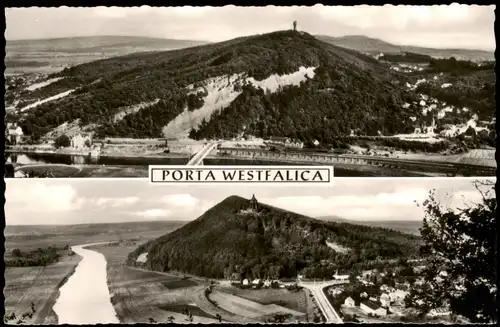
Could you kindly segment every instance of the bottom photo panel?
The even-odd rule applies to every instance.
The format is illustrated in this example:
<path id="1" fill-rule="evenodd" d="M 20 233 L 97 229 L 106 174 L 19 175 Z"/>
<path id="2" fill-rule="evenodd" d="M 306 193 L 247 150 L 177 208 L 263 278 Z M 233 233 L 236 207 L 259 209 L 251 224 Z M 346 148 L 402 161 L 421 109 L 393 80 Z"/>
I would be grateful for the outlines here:
<path id="1" fill-rule="evenodd" d="M 6 180 L 5 229 L 5 324 L 211 323 L 491 323 L 497 320 L 496 257 L 497 253 L 495 179 L 477 178 L 337 178 L 332 186 L 311 187 L 222 185 L 176 186 L 151 185 L 144 179 L 14 179 Z"/>

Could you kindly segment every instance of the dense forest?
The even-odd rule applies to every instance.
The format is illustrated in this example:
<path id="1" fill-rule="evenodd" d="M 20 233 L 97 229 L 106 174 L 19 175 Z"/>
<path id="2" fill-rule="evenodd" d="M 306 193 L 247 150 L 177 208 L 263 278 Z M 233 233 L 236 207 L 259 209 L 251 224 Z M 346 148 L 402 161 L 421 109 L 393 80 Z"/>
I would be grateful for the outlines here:
<path id="1" fill-rule="evenodd" d="M 397 63 L 427 63 L 431 61 L 432 57 L 430 56 L 416 53 L 408 52 L 405 52 L 401 53 L 384 53 L 384 54 L 380 59 L 380 60 Z"/>
<path id="2" fill-rule="evenodd" d="M 336 270 L 353 268 L 360 269 L 383 264 L 384 261 L 418 256 L 419 238 L 415 236 L 385 229 L 334 222 L 321 221 L 266 205 L 260 204 L 254 212 L 248 211 L 251 201 L 237 196 L 231 196 L 205 212 L 201 217 L 166 235 L 142 245 L 129 255 L 128 264 L 133 265 L 144 265 L 135 261 L 141 253 L 148 252 L 145 268 L 160 271 L 177 271 L 214 278 L 228 278 L 235 273 L 252 278 L 295 278 L 300 271 L 310 277 L 321 278 L 331 276 Z M 337 244 L 336 250 L 326 244 Z"/>
<path id="3" fill-rule="evenodd" d="M 243 93 L 222 111 L 214 113 L 208 123 L 202 124 L 198 130 L 193 130 L 190 135 L 193 139 L 210 138 L 227 138 L 234 137 L 241 133 L 244 125 L 247 133 L 262 137 L 268 137 L 274 135 L 283 135 L 299 139 L 305 142 L 316 139 L 327 144 L 332 144 L 338 136 L 349 135 L 351 130 L 356 130 L 365 135 L 376 136 L 380 132 L 385 135 L 412 132 L 415 128 L 410 116 L 422 116 L 415 106 L 402 111 L 402 103 L 417 100 L 410 94 L 402 91 L 390 82 L 377 79 L 367 72 L 360 70 L 354 70 L 346 72 L 337 69 L 336 64 L 327 62 L 315 70 L 316 75 L 299 86 L 287 86 L 282 88 L 281 92 L 271 93 L 249 86 L 243 87 Z"/>
<path id="4" fill-rule="evenodd" d="M 203 105 L 202 94 L 188 95 L 187 86 L 213 77 L 241 73 L 260 81 L 274 74 L 285 74 L 295 72 L 301 67 L 317 67 L 315 76 L 299 86 L 286 87 L 274 94 L 243 84 L 243 92 L 226 111 L 215 116 L 208 127 L 204 126 L 192 135 L 199 137 L 215 137 L 221 134 L 234 135 L 242 124 L 246 124 L 254 133 L 269 135 L 275 134 L 329 140 L 357 128 L 367 134 L 405 132 L 413 127 L 408 117 L 419 113 L 409 110 L 399 110 L 402 104 L 413 99 L 412 93 L 398 88 L 393 82 L 391 72 L 374 58 L 322 42 L 307 33 L 283 31 L 173 51 L 135 54 L 96 61 L 66 69 L 49 77 L 65 77 L 56 82 L 27 94 L 32 98 L 44 98 L 69 90 L 75 91 L 63 98 L 40 105 L 29 112 L 21 124 L 26 134 L 43 134 L 63 123 L 79 119 L 81 125 L 97 124 L 99 135 L 131 137 L 162 137 L 161 129 L 188 106 L 192 110 Z M 157 104 L 126 116 L 123 120 L 114 123 L 112 117 L 124 107 L 157 100 Z M 233 122 L 234 116 L 243 118 Z M 223 132 L 219 125 L 226 125 Z M 331 131 L 323 136 L 325 129 Z"/>

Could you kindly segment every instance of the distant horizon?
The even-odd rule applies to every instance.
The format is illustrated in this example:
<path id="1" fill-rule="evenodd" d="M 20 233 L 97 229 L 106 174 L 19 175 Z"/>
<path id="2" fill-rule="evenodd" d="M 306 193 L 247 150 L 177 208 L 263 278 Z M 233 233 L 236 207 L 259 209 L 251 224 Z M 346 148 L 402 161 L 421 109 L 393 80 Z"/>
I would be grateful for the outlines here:
<path id="1" fill-rule="evenodd" d="M 260 203 L 265 204 L 312 218 L 333 216 L 345 218 L 352 222 L 361 221 L 392 221 L 411 220 L 420 221 L 424 216 L 424 210 L 416 204 L 428 199 L 429 191 L 435 189 L 437 198 L 443 205 L 456 209 L 481 200 L 480 193 L 474 188 L 473 179 L 447 179 L 444 186 L 441 178 L 425 179 L 397 179 L 373 178 L 368 182 L 364 179 L 338 179 L 332 187 L 305 186 L 301 187 L 275 186 L 270 188 L 251 184 L 237 187 L 231 185 L 219 186 L 201 185 L 195 188 L 185 185 L 179 185 L 174 188 L 168 187 L 153 187 L 142 179 L 131 180 L 67 179 L 7 179 L 5 212 L 6 226 L 33 225 L 79 225 L 101 223 L 116 223 L 185 221 L 190 222 L 232 195 L 249 199 L 254 195 Z"/>
<path id="2" fill-rule="evenodd" d="M 209 42 L 218 42 L 251 35 L 268 33 L 274 31 L 291 29 L 293 20 L 298 22 L 297 30 L 306 32 L 312 35 L 325 35 L 336 37 L 343 35 L 363 35 L 397 45 L 411 45 L 421 47 L 440 49 L 464 49 L 490 51 L 494 50 L 496 46 L 494 30 L 495 5 L 466 5 L 454 3 L 450 5 L 417 6 L 405 5 L 370 6 L 366 5 L 344 6 L 326 6 L 319 4 L 312 6 L 288 6 L 239 7 L 232 5 L 220 7 L 194 7 L 190 6 L 176 7 L 69 7 L 45 8 L 34 7 L 24 8 L 5 8 L 6 28 L 4 36 L 7 40 L 28 40 L 101 35 L 143 36 L 183 40 L 203 40 Z"/>
<path id="3" fill-rule="evenodd" d="M 126 224 L 149 223 L 188 223 L 194 221 L 200 217 L 195 218 L 190 220 L 147 220 L 128 221 L 120 222 L 106 222 L 84 223 L 62 224 L 16 224 L 12 225 L 6 224 L 5 227 L 34 227 L 41 226 L 39 227 L 62 226 L 74 226 L 95 225 Z M 418 220 L 420 219 L 379 219 L 371 220 L 353 219 L 338 217 L 335 218 L 349 222 L 369 222 L 367 223 L 376 222 L 388 222 L 386 223 L 395 222 L 420 222 L 424 219 Z M 311 216 L 311 218 L 318 220 L 325 220 L 330 216 L 325 216 L 315 217 Z M 333 218 L 336 216 L 331 216 Z"/>
<path id="4" fill-rule="evenodd" d="M 197 42 L 203 42 L 207 44 L 212 44 L 229 41 L 235 39 L 243 37 L 250 37 L 254 35 L 260 35 L 283 31 L 288 31 L 286 30 L 277 30 L 275 31 L 266 33 L 237 36 L 229 39 L 218 41 L 214 41 L 195 39 L 183 39 L 171 37 L 164 37 L 141 35 L 128 35 L 114 34 L 90 35 L 66 36 L 43 38 L 8 39 L 6 37 L 6 42 L 33 41 L 48 41 L 53 40 L 74 39 L 110 37 L 138 38 L 159 40 Z M 322 36 L 334 38 L 355 37 L 364 37 L 368 39 L 381 41 L 395 46 L 410 47 L 415 47 L 425 49 L 450 50 L 484 51 L 494 53 L 496 48 L 479 48 L 455 47 L 457 48 L 449 47 L 430 47 L 413 44 L 390 42 L 382 38 L 371 37 L 363 34 L 350 34 L 335 36 L 324 34 L 310 34 L 315 37 Z"/>
<path id="5" fill-rule="evenodd" d="M 139 38 L 150 39 L 163 40 L 186 41 L 193 42 L 197 42 L 216 43 L 204 40 L 184 39 L 165 37 L 150 36 L 136 35 L 131 35 L 109 34 L 103 34 L 101 35 L 90 35 L 68 36 L 53 37 L 43 38 L 36 38 L 14 39 L 6 39 L 7 42 L 26 41 L 42 41 L 55 40 L 70 39 L 87 38 L 110 37 Z"/>

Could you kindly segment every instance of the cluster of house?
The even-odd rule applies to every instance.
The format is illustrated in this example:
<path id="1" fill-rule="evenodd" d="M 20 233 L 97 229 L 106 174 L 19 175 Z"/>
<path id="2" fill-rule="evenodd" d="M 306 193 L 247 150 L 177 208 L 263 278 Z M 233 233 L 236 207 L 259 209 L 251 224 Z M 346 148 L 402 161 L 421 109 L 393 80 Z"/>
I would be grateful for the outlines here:
<path id="1" fill-rule="evenodd" d="M 13 145 L 20 144 L 24 135 L 22 128 L 15 123 L 7 123 L 5 134 L 6 140 L 8 140 L 11 145 Z"/>
<path id="2" fill-rule="evenodd" d="M 254 288 L 261 287 L 268 288 L 272 286 L 273 285 L 275 285 L 280 288 L 286 288 L 287 286 L 291 286 L 296 285 L 296 282 L 282 282 L 284 281 L 265 279 L 265 280 L 257 278 L 252 280 L 246 278 L 241 281 L 233 281 L 233 283 L 241 283 L 242 286 L 250 287 Z"/>
<path id="3" fill-rule="evenodd" d="M 277 146 L 283 146 L 286 148 L 292 148 L 301 149 L 304 147 L 304 143 L 298 140 L 294 140 L 288 137 L 283 137 L 271 136 L 269 140 L 266 143 L 270 145 Z M 319 144 L 317 140 L 315 141 Z"/>
<path id="4" fill-rule="evenodd" d="M 415 65 L 407 64 L 402 63 L 402 64 L 391 66 L 390 69 L 400 72 L 410 73 L 412 72 L 419 71 L 423 71 L 424 69 L 423 67 L 419 65 Z"/>
<path id="5" fill-rule="evenodd" d="M 430 126 L 423 126 L 415 127 L 414 132 L 414 134 L 434 134 L 436 128 L 436 124 L 434 118 Z"/>
<path id="6" fill-rule="evenodd" d="M 408 285 L 406 283 L 396 284 L 396 287 L 385 285 L 380 286 L 380 295 L 369 295 L 365 292 L 360 294 L 361 301 L 359 307 L 365 314 L 382 317 L 387 316 L 388 312 L 401 315 L 404 307 L 404 300 L 408 294 L 406 290 Z M 344 307 L 356 307 L 355 300 L 349 296 L 344 302 Z M 358 277 L 358 280 L 365 285 L 374 285 L 372 283 Z"/>
<path id="7" fill-rule="evenodd" d="M 339 274 L 338 271 L 332 276 L 335 281 L 337 281 L 345 283 L 349 283 L 349 281 L 350 275 L 346 274 Z"/>

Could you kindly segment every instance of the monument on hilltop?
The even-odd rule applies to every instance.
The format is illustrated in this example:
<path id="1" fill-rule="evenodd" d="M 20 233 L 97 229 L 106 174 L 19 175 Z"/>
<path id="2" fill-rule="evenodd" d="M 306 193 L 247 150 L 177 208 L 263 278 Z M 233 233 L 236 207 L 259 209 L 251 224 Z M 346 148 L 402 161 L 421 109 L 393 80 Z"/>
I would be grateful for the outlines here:
<path id="1" fill-rule="evenodd" d="M 250 201 L 250 204 L 249 209 L 255 212 L 259 211 L 258 210 L 259 204 L 258 206 L 258 201 L 256 200 L 255 195 L 253 195 Z"/>

